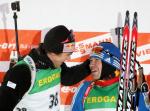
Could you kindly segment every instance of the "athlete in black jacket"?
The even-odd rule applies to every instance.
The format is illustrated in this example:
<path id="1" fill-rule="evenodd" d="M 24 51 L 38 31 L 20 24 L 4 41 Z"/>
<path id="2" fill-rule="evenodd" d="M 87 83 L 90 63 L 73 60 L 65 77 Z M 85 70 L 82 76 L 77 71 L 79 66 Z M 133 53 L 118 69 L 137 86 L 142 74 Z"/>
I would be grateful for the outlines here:
<path id="1" fill-rule="evenodd" d="M 68 86 L 73 85 L 79 82 L 84 79 L 84 78 L 90 74 L 89 65 L 89 60 L 88 60 L 83 63 L 82 64 L 71 67 L 67 67 L 67 65 L 63 62 L 68 59 L 72 53 L 74 49 L 74 39 L 71 31 L 70 31 L 64 26 L 62 24 L 51 29 L 46 35 L 44 41 L 44 43 L 39 45 L 39 48 L 35 49 L 32 49 L 28 57 L 32 60 L 34 61 L 36 72 L 36 76 L 31 78 L 32 74 L 32 65 L 28 65 L 26 64 L 28 63 L 24 62 L 24 59 L 11 68 L 7 71 L 5 76 L 1 87 L 0 88 L 0 111 L 14 111 L 12 110 L 19 111 L 28 111 L 28 109 L 33 110 L 39 111 L 41 110 L 46 111 L 50 110 L 55 111 L 59 110 L 60 101 L 60 97 L 58 97 L 60 94 L 60 83 L 63 85 Z M 49 93 L 48 98 L 44 99 L 45 95 L 43 96 L 43 100 L 37 99 L 40 98 L 40 94 L 43 95 L 48 89 Z M 31 97 L 27 98 L 27 100 L 25 94 L 28 90 L 30 91 L 26 94 L 30 94 Z M 42 73 L 49 75 L 47 76 L 42 77 Z M 30 81 L 34 78 L 35 78 L 34 82 L 33 83 Z M 41 102 L 45 101 L 44 104 Z M 39 96 L 34 96 L 37 94 Z M 55 98 L 54 100 L 55 96 L 57 96 L 56 99 Z M 33 87 L 30 86 L 33 84 Z M 26 100 L 22 100 L 25 98 Z M 15 105 L 20 104 L 17 106 Z M 19 105 L 22 104 L 24 105 Z M 31 106 L 29 105 L 32 104 Z"/>

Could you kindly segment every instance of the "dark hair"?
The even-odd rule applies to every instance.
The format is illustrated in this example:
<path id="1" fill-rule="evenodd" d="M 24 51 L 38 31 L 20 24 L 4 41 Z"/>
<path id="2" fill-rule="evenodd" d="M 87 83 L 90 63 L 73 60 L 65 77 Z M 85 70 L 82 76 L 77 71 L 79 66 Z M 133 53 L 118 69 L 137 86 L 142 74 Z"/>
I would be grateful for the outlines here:
<path id="1" fill-rule="evenodd" d="M 102 70 L 100 80 L 107 80 L 112 78 L 115 77 L 114 71 L 117 69 L 112 66 L 102 61 Z"/>

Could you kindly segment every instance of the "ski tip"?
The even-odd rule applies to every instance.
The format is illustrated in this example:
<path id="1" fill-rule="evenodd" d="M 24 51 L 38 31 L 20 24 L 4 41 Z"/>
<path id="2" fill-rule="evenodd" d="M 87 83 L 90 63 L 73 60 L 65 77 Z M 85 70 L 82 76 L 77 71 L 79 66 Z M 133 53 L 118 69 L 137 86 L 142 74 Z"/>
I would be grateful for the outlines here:
<path id="1" fill-rule="evenodd" d="M 129 11 L 127 9 L 126 14 L 128 17 L 129 15 Z"/>
<path id="2" fill-rule="evenodd" d="M 134 12 L 134 17 L 137 17 L 137 12 Z"/>

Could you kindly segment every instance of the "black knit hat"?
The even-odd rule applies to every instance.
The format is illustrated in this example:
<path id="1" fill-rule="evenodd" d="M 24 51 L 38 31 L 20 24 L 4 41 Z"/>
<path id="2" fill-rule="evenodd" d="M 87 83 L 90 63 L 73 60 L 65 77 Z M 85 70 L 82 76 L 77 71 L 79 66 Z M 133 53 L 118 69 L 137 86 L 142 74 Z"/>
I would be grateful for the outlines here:
<path id="1" fill-rule="evenodd" d="M 57 25 L 59 26 L 56 26 L 48 31 L 46 35 L 45 34 L 44 43 L 43 45 L 46 52 L 62 53 L 63 52 L 73 52 L 73 51 L 75 47 L 75 43 L 74 36 L 72 30 L 68 30 L 65 26 L 61 25 Z"/>

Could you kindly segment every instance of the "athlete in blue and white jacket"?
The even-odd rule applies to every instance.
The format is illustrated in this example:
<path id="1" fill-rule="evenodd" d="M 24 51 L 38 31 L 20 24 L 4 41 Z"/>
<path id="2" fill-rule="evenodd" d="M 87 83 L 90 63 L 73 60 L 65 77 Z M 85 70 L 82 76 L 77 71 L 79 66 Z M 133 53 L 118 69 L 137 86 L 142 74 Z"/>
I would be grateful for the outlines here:
<path id="1" fill-rule="evenodd" d="M 71 111 L 116 111 L 116 106 L 118 95 L 119 74 L 120 70 L 120 57 L 121 55 L 119 50 L 114 44 L 106 42 L 102 42 L 99 46 L 93 48 L 93 52 L 90 57 L 90 66 L 91 72 L 93 79 L 93 81 L 86 81 L 82 83 L 74 95 L 71 107 Z M 145 104 L 145 98 L 144 94 L 146 94 L 138 90 L 136 94 L 136 101 L 138 101 L 135 107 L 137 108 L 138 106 L 138 111 L 149 111 L 150 109 L 148 104 Z"/>

